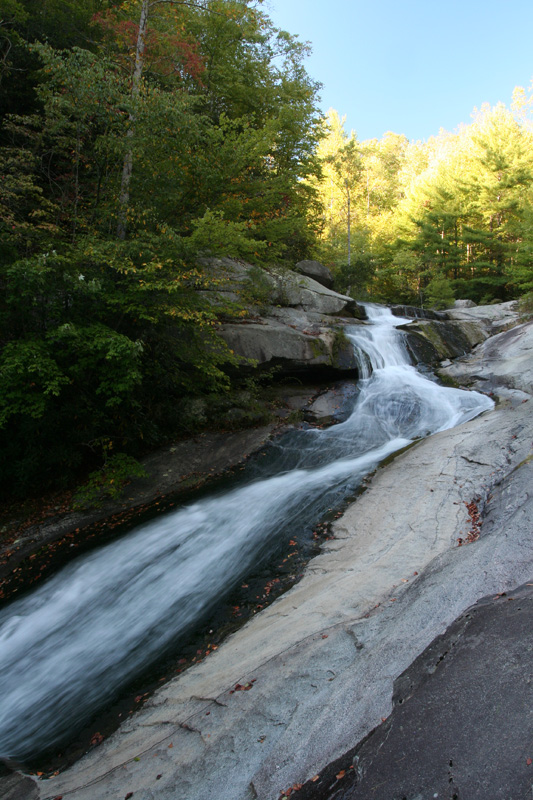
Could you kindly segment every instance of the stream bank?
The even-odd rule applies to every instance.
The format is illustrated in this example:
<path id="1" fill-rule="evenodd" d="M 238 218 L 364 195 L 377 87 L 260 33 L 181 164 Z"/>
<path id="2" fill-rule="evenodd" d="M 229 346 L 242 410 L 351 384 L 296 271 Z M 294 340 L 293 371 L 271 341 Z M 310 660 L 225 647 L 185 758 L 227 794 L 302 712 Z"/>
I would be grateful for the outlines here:
<path id="1" fill-rule="evenodd" d="M 75 510 L 71 507 L 71 494 L 42 502 L 49 509 L 38 521 L 20 514 L 5 522 L 0 534 L 0 605 L 49 575 L 80 552 L 116 538 L 131 526 L 135 519 L 147 519 L 174 505 L 191 499 L 196 493 L 235 473 L 271 439 L 282 435 L 294 426 L 293 417 L 319 427 L 337 423 L 346 417 L 352 405 L 355 389 L 352 381 L 339 380 L 325 384 L 310 384 L 300 380 L 288 382 L 277 390 L 277 399 L 272 423 L 242 430 L 221 432 L 209 431 L 174 442 L 144 458 L 141 462 L 147 473 L 147 477 L 133 479 L 118 500 L 104 499 L 98 508 Z"/>
<path id="2" fill-rule="evenodd" d="M 310 564 L 302 580 L 200 663 L 164 687 L 121 731 L 63 774 L 36 784 L 39 798 L 51 798 L 61 794 L 80 800 L 114 798 L 132 792 L 138 797 L 205 799 L 208 795 L 229 800 L 256 798 L 268 800 L 313 777 L 357 743 L 391 713 L 394 681 L 431 642 L 481 596 L 507 591 L 529 579 L 533 571 L 532 526 L 518 523 L 519 508 L 527 509 L 528 497 L 519 491 L 513 507 L 503 504 L 488 524 L 491 498 L 530 468 L 533 421 L 527 398 L 512 394 L 493 411 L 422 441 L 376 473 L 367 492 L 334 524 L 335 537 Z M 471 503 L 476 502 L 482 519 L 481 535 L 460 548 L 457 543 L 472 531 Z M 518 332 L 522 347 L 530 329 Z"/>
<path id="3" fill-rule="evenodd" d="M 301 587 L 306 581 L 309 576 L 309 573 L 301 584 L 300 584 L 287 595 L 283 598 L 282 598 L 276 603 L 271 608 L 273 609 L 280 605 L 279 604 L 284 602 L 285 598 L 289 598 L 292 597 L 294 601 L 294 593 L 298 593 Z M 336 540 L 333 542 L 328 543 L 327 552 L 325 555 L 331 551 L 329 550 L 334 550 L 341 549 L 339 542 Z M 401 456 L 398 457 L 397 461 L 400 461 L 408 457 L 409 453 L 417 451 L 425 442 L 417 447 L 413 448 L 409 451 Z M 320 556 L 316 559 L 314 559 L 311 565 L 311 569 L 312 569 L 318 566 L 319 570 L 321 565 L 323 556 Z M 222 647 L 217 653 L 213 653 L 210 657 L 206 663 L 216 661 L 220 654 L 224 648 Z M 356 506 L 352 507 L 360 510 L 362 503 L 364 509 L 365 502 L 367 497 L 370 492 L 368 492 L 367 495 L 364 495 Z M 255 624 L 258 619 L 262 618 L 268 620 L 269 616 L 269 610 L 258 615 L 255 620 L 251 624 Z M 288 615 L 291 616 L 295 616 L 295 620 L 294 620 L 299 628 L 300 636 L 302 632 L 301 625 L 302 620 L 300 619 L 298 614 L 294 615 Z M 316 598 L 316 592 L 312 592 L 312 597 L 313 601 L 310 605 L 316 608 L 317 603 L 314 601 L 318 599 L 318 604 L 320 607 L 320 597 Z M 317 619 L 311 621 L 311 628 L 313 628 L 318 618 L 319 620 L 322 612 L 321 609 L 317 609 L 315 615 Z M 389 474 L 389 470 L 393 469 L 394 466 L 397 462 L 394 462 L 394 464 L 388 466 L 386 470 L 380 471 L 378 472 L 378 476 L 381 474 L 386 475 L 384 474 Z M 249 686 L 250 689 L 256 689 L 255 682 L 251 677 L 247 684 L 241 684 L 239 685 Z M 336 582 L 339 584 L 339 590 L 341 588 L 340 584 L 342 584 L 343 588 L 346 582 L 344 579 L 340 580 L 341 579 L 343 570 L 341 568 L 341 573 L 339 573 L 337 577 L 340 579 Z M 260 647 L 260 651 L 262 651 L 262 655 L 264 656 L 268 655 L 268 651 L 264 647 Z M 363 557 L 362 562 L 359 566 L 364 570 L 365 561 L 364 556 L 364 550 L 363 552 Z M 363 650 L 363 647 L 357 646 L 362 643 L 358 641 L 356 644 L 356 650 Z M 442 436 L 446 434 L 438 434 L 438 435 L 427 441 L 428 442 L 437 439 L 438 436 Z M 187 674 L 188 675 L 198 669 L 201 669 L 202 665 L 200 667 L 196 667 L 188 673 Z M 331 638 L 330 634 L 324 634 L 322 638 L 325 639 Z M 342 593 L 345 591 L 344 588 L 340 592 L 336 592 L 342 597 Z M 375 508 L 373 514 L 374 517 L 379 516 L 376 512 Z M 396 597 L 391 599 L 395 603 L 399 598 Z M 267 737 L 264 737 L 261 744 L 265 743 Z M 207 696 L 214 696 L 211 694 L 206 694 L 201 696 L 209 697 Z M 308 606 L 307 610 L 308 614 L 310 610 L 309 604 L 305 604 Z M 181 678 L 186 681 L 186 674 Z M 409 582 L 408 578 L 405 578 L 405 582 L 408 583 Z M 238 634 L 232 639 L 238 638 L 240 634 Z M 371 492 L 377 476 L 376 478 L 371 487 Z M 358 517 L 357 524 L 360 524 L 360 521 Z M 408 540 L 405 544 L 410 546 Z M 336 679 L 332 676 L 331 680 L 333 681 Z M 345 537 L 337 537 L 337 539 L 341 539 Z M 381 501 L 382 506 L 383 508 L 383 501 Z M 271 747 L 271 742 L 269 742 L 270 747 L 268 749 Z M 449 432 L 450 436 L 453 432 Z M 466 423 L 467 426 L 471 423 Z M 279 642 L 275 643 L 279 645 Z M 133 759 L 137 761 L 137 758 Z M 339 600 L 338 596 L 336 599 Z M 263 748 L 265 750 L 268 748 Z M 383 567 L 383 564 L 380 566 Z M 311 600 L 311 597 L 308 599 Z M 346 552 L 344 555 L 346 556 Z M 251 626 L 247 626 L 248 628 Z M 232 641 L 230 638 L 230 642 Z M 242 633 L 243 631 L 239 632 Z M 349 589 L 349 587 L 346 588 Z M 300 623 L 300 625 L 297 624 Z"/>
<path id="4" fill-rule="evenodd" d="M 80 549 L 116 536 L 136 514 L 153 514 L 169 495 L 175 501 L 225 475 L 229 470 L 238 468 L 272 436 L 283 432 L 294 420 L 303 419 L 317 425 L 330 424 L 342 417 L 345 391 L 338 388 L 346 379 L 357 377 L 349 343 L 340 333 L 343 326 L 365 316 L 364 311 L 352 299 L 331 290 L 332 276 L 326 268 L 316 262 L 303 262 L 296 266 L 297 271 L 285 270 L 272 274 L 244 262 L 228 259 L 206 259 L 204 268 L 217 276 L 216 289 L 206 293 L 211 304 L 229 309 L 234 305 L 235 317 L 220 325 L 219 333 L 242 359 L 240 370 L 258 379 L 266 372 L 275 370 L 277 382 L 268 403 L 259 404 L 259 427 L 238 429 L 251 423 L 255 425 L 251 392 L 242 392 L 240 405 L 219 410 L 223 417 L 218 426 L 228 429 L 222 432 L 212 430 L 172 443 L 142 460 L 149 477 L 132 481 L 119 500 L 103 500 L 98 508 L 74 511 L 68 494 L 43 503 L 48 507 L 47 513 L 36 522 L 16 513 L 4 519 L 0 533 L 0 603 L 48 575 Z M 200 399 L 175 411 L 187 419 L 192 430 L 209 429 L 209 410 Z M 254 360 L 256 368 L 250 367 L 249 358 Z"/>

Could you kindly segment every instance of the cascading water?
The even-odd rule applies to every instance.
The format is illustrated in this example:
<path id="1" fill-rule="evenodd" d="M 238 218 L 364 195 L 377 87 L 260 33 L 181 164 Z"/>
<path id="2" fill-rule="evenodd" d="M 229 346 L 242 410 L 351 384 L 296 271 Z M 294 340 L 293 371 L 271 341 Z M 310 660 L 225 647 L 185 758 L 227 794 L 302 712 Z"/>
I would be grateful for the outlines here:
<path id="1" fill-rule="evenodd" d="M 388 309 L 368 305 L 367 311 L 371 325 L 346 329 L 360 359 L 360 390 L 353 412 L 345 422 L 325 430 L 315 429 L 294 431 L 274 443 L 258 474 L 255 466 L 241 486 L 164 515 L 134 529 L 123 538 L 74 561 L 46 583 L 0 612 L 0 758 L 28 759 L 68 736 L 114 695 L 116 691 L 203 616 L 224 592 L 276 550 L 284 536 L 317 520 L 327 507 L 349 493 L 387 456 L 417 438 L 455 426 L 492 407 L 492 401 L 483 395 L 439 386 L 410 367 L 398 325 L 409 320 L 394 318 Z"/>

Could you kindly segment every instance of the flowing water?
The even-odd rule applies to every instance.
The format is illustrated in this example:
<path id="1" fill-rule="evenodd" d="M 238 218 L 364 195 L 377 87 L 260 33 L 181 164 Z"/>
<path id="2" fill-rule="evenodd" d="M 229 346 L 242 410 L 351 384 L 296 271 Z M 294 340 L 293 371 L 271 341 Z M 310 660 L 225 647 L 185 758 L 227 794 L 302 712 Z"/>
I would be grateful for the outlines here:
<path id="1" fill-rule="evenodd" d="M 332 505 L 353 490 L 385 457 L 417 438 L 455 426 L 492 407 L 492 401 L 483 395 L 439 386 L 410 367 L 398 325 L 409 320 L 393 317 L 388 309 L 368 305 L 369 324 L 346 329 L 360 360 L 360 390 L 352 413 L 346 421 L 330 428 L 293 431 L 272 444 L 267 457 L 249 471 L 241 485 L 165 514 L 138 527 L 119 540 L 78 558 L 36 590 L 7 607 L 0 615 L 0 758 L 28 759 L 68 736 L 182 634 L 196 624 L 227 590 L 273 553 L 301 527 L 313 523 Z"/>

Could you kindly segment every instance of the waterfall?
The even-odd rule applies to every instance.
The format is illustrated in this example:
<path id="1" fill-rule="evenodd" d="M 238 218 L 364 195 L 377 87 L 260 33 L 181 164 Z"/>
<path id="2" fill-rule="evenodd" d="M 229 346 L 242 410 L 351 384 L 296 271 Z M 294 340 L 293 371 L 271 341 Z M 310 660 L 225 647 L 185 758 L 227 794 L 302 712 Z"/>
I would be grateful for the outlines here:
<path id="1" fill-rule="evenodd" d="M 327 508 L 347 494 L 387 456 L 417 438 L 452 427 L 492 407 L 492 401 L 481 394 L 442 387 L 411 367 L 401 333 L 395 328 L 408 320 L 393 317 L 388 309 L 370 305 L 366 307 L 370 323 L 346 329 L 358 355 L 362 379 L 353 411 L 346 421 L 330 428 L 293 431 L 273 443 L 266 458 L 251 468 L 242 485 L 211 496 L 140 525 L 119 540 L 78 558 L 42 585 L 0 612 L 0 758 L 27 759 L 69 736 L 126 683 L 204 615 L 228 589 L 269 556 L 300 527 L 317 521 Z"/>

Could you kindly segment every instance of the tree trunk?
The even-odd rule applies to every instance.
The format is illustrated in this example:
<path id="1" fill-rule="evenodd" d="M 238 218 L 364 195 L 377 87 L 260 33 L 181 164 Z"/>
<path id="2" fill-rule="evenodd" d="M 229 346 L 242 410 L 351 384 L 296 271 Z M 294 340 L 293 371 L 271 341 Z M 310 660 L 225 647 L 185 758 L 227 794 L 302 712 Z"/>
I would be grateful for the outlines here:
<path id="1" fill-rule="evenodd" d="M 126 235 L 127 225 L 127 211 L 129 202 L 130 188 L 133 166 L 133 152 L 131 140 L 134 136 L 135 126 L 135 108 L 140 92 L 144 60 L 145 42 L 150 4 L 150 0 L 143 0 L 142 5 L 136 48 L 135 63 L 132 79 L 132 88 L 131 92 L 132 108 L 129 115 L 129 128 L 127 132 L 127 147 L 124 159 L 119 200 L 117 231 L 117 238 L 124 240 Z"/>
<path id="2" fill-rule="evenodd" d="M 351 264 L 351 202 L 350 191 L 348 187 L 347 192 L 347 197 L 348 223 L 347 227 L 348 237 L 348 266 L 352 265 Z"/>

